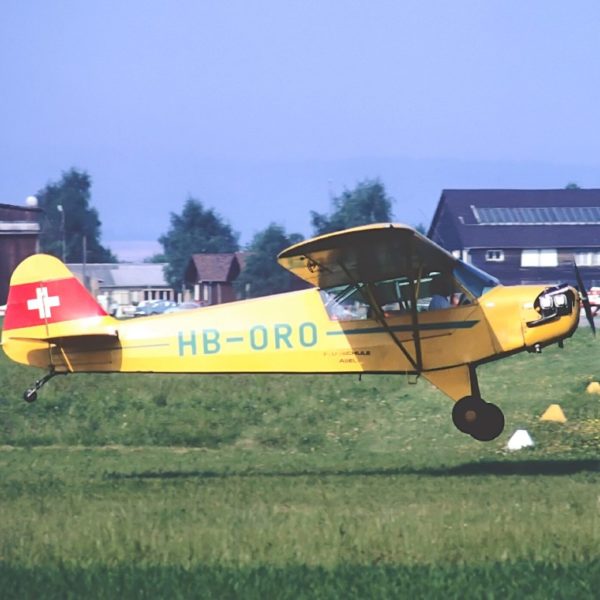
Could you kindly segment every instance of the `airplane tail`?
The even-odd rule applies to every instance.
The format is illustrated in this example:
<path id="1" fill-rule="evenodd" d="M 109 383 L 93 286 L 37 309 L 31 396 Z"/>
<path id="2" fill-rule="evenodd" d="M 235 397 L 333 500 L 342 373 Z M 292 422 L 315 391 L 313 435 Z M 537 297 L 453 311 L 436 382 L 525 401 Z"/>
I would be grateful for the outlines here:
<path id="1" fill-rule="evenodd" d="M 50 255 L 36 254 L 25 259 L 16 268 L 11 277 L 2 334 L 2 346 L 7 355 L 18 362 L 40 365 L 38 350 L 48 350 L 51 344 L 58 345 L 63 341 L 94 336 L 116 336 L 115 319 L 109 316 L 82 284 L 60 260 Z"/>

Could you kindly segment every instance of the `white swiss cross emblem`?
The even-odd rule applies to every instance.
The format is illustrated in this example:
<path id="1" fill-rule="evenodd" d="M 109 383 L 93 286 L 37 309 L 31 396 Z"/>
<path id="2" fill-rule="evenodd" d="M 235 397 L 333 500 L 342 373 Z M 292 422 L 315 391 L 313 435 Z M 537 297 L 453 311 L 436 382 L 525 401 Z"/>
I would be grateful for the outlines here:
<path id="1" fill-rule="evenodd" d="M 48 296 L 48 291 L 47 287 L 40 287 L 36 289 L 36 298 L 27 301 L 27 306 L 28 310 L 39 310 L 39 319 L 51 318 L 51 308 L 60 306 L 60 300 L 59 296 Z"/>

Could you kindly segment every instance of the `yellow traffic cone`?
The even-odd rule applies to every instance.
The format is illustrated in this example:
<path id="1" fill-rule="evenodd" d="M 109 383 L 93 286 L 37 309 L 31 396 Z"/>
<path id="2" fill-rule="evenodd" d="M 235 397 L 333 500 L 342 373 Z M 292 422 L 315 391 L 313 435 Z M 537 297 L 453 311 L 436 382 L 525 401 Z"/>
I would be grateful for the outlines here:
<path id="1" fill-rule="evenodd" d="M 563 423 L 567 421 L 567 419 L 560 405 L 556 404 L 551 404 L 546 410 L 540 418 L 541 421 L 551 421 Z"/>
<path id="2" fill-rule="evenodd" d="M 600 394 L 600 383 L 596 381 L 591 381 L 588 385 L 586 389 L 587 393 L 593 394 L 591 393 Z"/>

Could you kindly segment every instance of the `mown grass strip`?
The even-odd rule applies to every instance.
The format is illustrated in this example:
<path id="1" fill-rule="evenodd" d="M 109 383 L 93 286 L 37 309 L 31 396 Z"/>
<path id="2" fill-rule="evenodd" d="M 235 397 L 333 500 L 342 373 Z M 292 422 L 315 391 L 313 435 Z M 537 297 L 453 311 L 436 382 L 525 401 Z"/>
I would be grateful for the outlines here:
<path id="1" fill-rule="evenodd" d="M 267 566 L 252 568 L 200 567 L 192 569 L 177 567 L 138 567 L 134 565 L 92 565 L 86 568 L 71 567 L 67 565 L 30 568 L 0 564 L 0 587 L 4 600 L 32 598 L 57 599 L 84 598 L 91 600 L 122 598 L 220 598 L 297 600 L 306 599 L 399 598 L 458 599 L 483 598 L 509 600 L 561 598 L 576 598 L 580 600 L 595 598 L 600 578 L 600 561 L 558 565 L 547 563 L 521 561 L 514 563 L 492 563 L 481 566 L 396 566 L 384 565 L 362 566 L 345 565 L 330 569 L 301 566 L 278 568 Z"/>

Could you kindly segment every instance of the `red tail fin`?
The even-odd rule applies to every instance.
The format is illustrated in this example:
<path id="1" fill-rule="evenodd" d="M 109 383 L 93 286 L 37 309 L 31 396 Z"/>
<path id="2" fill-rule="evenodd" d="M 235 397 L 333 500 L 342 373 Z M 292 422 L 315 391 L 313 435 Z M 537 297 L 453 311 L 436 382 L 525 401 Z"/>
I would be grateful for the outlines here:
<path id="1" fill-rule="evenodd" d="M 15 270 L 11 279 L 4 323 L 3 332 L 13 330 L 43 326 L 48 327 L 70 321 L 94 317 L 106 317 L 107 313 L 103 309 L 79 281 L 62 262 L 53 256 L 38 254 L 25 259 Z M 51 327 L 59 331 L 61 327 Z"/>

